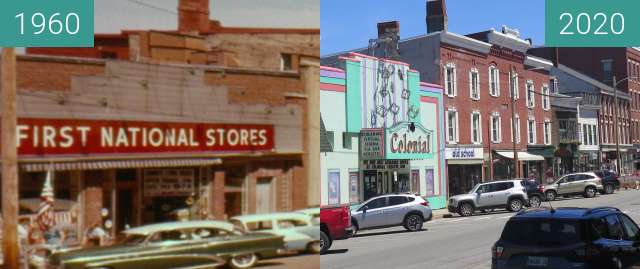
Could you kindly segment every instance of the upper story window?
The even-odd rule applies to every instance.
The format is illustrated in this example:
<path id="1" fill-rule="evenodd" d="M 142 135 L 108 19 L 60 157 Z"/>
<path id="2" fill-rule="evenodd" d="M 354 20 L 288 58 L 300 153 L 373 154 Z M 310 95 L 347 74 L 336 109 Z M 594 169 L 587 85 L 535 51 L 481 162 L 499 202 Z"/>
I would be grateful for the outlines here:
<path id="1" fill-rule="evenodd" d="M 457 94 L 456 72 L 456 68 L 454 64 L 448 63 L 450 64 L 445 65 L 444 70 L 444 76 L 445 94 L 450 97 L 455 97 Z"/>
<path id="2" fill-rule="evenodd" d="M 491 141 L 494 143 L 500 143 L 501 141 L 501 118 L 499 114 L 495 113 L 491 115 L 490 128 L 491 126 Z"/>
<path id="3" fill-rule="evenodd" d="M 496 97 L 500 95 L 499 73 L 498 67 L 494 66 L 490 66 L 489 69 L 489 91 L 490 95 Z"/>
<path id="4" fill-rule="evenodd" d="M 560 93 L 559 92 L 559 88 L 558 79 L 556 78 L 551 78 L 549 84 L 551 88 L 551 93 L 556 94 Z"/>
<path id="5" fill-rule="evenodd" d="M 482 142 L 482 133 L 481 120 L 481 116 L 480 112 L 476 111 L 475 111 L 471 113 L 471 139 L 472 143 L 477 144 L 483 143 Z"/>
<path id="6" fill-rule="evenodd" d="M 604 82 L 608 82 L 612 81 L 613 77 L 613 68 L 612 63 L 613 65 L 613 60 L 611 59 L 604 59 L 606 60 L 602 60 L 603 76 L 603 80 Z"/>
<path id="7" fill-rule="evenodd" d="M 510 81 L 509 79 L 510 96 L 517 100 L 518 98 L 519 100 L 519 94 L 518 79 L 518 75 L 519 74 L 510 72 L 509 75 Z"/>
<path id="8" fill-rule="evenodd" d="M 534 119 L 529 119 L 527 122 L 528 144 L 536 144 L 536 123 Z"/>
<path id="9" fill-rule="evenodd" d="M 551 124 L 550 120 L 545 120 L 544 125 L 544 144 L 546 145 L 550 145 L 551 143 Z"/>
<path id="10" fill-rule="evenodd" d="M 550 108 L 550 93 L 549 88 L 547 85 L 543 85 L 542 88 L 542 106 L 544 110 L 549 110 Z"/>
<path id="11" fill-rule="evenodd" d="M 459 131 L 458 120 L 458 113 L 457 111 L 453 109 L 449 109 L 446 114 L 447 114 L 446 125 L 447 134 L 446 139 L 447 137 L 447 142 L 454 144 L 458 142 L 459 140 L 458 129 Z"/>
<path id="12" fill-rule="evenodd" d="M 284 71 L 288 71 L 293 69 L 292 61 L 292 57 L 293 58 L 291 54 L 283 53 L 281 55 L 281 70 Z"/>
<path id="13" fill-rule="evenodd" d="M 516 114 L 515 117 L 515 131 L 516 143 L 520 143 L 521 141 L 520 123 L 520 119 L 519 115 Z M 511 142 L 513 142 L 513 122 L 511 121 L 510 120 L 511 124 Z"/>
<path id="14" fill-rule="evenodd" d="M 533 81 L 529 80 L 526 84 L 526 99 L 527 107 L 531 108 L 535 107 L 535 97 L 534 86 Z"/>
<path id="15" fill-rule="evenodd" d="M 480 81 L 478 69 L 474 68 L 470 70 L 469 77 L 470 98 L 474 100 L 479 100 L 480 98 Z"/>

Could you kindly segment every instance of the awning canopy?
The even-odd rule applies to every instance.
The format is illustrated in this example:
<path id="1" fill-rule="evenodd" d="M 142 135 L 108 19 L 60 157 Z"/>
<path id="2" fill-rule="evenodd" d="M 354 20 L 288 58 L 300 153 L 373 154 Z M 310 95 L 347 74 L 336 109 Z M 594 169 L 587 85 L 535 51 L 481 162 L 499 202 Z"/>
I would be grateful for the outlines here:
<path id="1" fill-rule="evenodd" d="M 545 158 L 543 156 L 531 154 L 527 152 L 523 152 L 522 151 L 518 152 L 518 160 L 521 161 L 544 161 Z M 496 153 L 506 158 L 513 159 L 514 157 L 513 151 L 496 151 Z"/>
<path id="2" fill-rule="evenodd" d="M 178 167 L 201 166 L 220 164 L 223 162 L 218 158 L 175 158 L 173 159 L 142 159 L 120 160 L 95 160 L 77 161 L 55 162 L 19 163 L 21 170 L 28 172 L 40 172 L 47 171 L 50 167 L 55 171 L 82 170 L 115 169 L 138 168 L 149 168 Z"/>

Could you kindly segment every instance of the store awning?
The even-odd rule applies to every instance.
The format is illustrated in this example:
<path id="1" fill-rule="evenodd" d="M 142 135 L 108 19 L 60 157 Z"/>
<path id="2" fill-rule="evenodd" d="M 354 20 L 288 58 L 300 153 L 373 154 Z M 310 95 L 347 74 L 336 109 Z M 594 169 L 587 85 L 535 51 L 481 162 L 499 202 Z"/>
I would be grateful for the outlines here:
<path id="1" fill-rule="evenodd" d="M 544 161 L 545 158 L 543 156 L 531 154 L 527 152 L 518 152 L 518 160 L 521 161 Z M 513 159 L 514 157 L 513 151 L 496 151 L 496 153 L 506 158 Z"/>
<path id="2" fill-rule="evenodd" d="M 20 167 L 22 171 L 31 172 L 40 172 L 47 171 L 51 166 L 54 171 L 83 170 L 114 169 L 139 168 L 151 168 L 174 167 L 180 167 L 201 166 L 221 164 L 223 162 L 218 158 L 179 158 L 175 159 L 143 159 L 121 160 L 98 160 L 76 161 L 37 163 L 20 163 Z"/>

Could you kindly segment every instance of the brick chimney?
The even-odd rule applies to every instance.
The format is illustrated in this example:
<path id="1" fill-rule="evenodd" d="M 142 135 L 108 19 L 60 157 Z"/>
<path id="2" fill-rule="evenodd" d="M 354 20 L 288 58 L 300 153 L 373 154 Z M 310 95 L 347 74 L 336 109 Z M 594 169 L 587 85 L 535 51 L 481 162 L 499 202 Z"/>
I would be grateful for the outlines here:
<path id="1" fill-rule="evenodd" d="M 209 9 L 209 0 L 179 0 L 179 4 L 178 9 L 179 15 L 178 28 L 179 32 L 208 32 L 210 28 Z"/>
<path id="2" fill-rule="evenodd" d="M 384 37 L 387 36 L 399 36 L 399 32 L 400 28 L 399 23 L 398 21 L 390 21 L 386 22 L 381 22 L 377 24 L 378 34 L 378 38 Z"/>
<path id="3" fill-rule="evenodd" d="M 399 56 L 399 45 L 398 43 L 400 38 L 399 36 L 400 26 L 398 21 L 389 21 L 385 22 L 381 22 L 377 24 L 378 34 L 378 47 L 383 49 L 382 52 L 385 53 L 381 57 L 392 59 L 397 59 Z"/>
<path id="4" fill-rule="evenodd" d="M 447 31 L 448 25 L 448 19 L 447 17 L 445 0 L 427 0 L 426 7 L 426 13 L 427 33 L 431 33 L 439 31 Z"/>

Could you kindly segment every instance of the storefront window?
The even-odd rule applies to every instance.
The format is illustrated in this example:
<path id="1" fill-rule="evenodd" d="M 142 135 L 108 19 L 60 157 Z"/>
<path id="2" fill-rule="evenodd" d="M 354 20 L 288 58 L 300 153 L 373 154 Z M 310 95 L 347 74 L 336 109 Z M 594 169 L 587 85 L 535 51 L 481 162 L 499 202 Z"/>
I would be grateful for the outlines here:
<path id="1" fill-rule="evenodd" d="M 328 173 L 328 204 L 339 204 L 340 202 L 340 171 L 338 170 L 330 170 Z"/>
<path id="2" fill-rule="evenodd" d="M 356 171 L 352 171 L 350 172 L 349 173 L 349 181 L 350 199 L 350 203 L 358 203 L 359 199 L 358 190 L 358 179 L 359 173 Z"/>
<path id="3" fill-rule="evenodd" d="M 435 196 L 436 194 L 434 186 L 434 169 L 430 168 L 426 169 L 425 177 L 426 187 L 426 196 Z"/>

